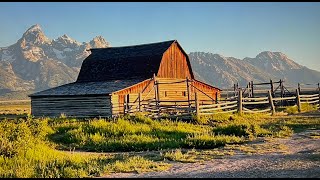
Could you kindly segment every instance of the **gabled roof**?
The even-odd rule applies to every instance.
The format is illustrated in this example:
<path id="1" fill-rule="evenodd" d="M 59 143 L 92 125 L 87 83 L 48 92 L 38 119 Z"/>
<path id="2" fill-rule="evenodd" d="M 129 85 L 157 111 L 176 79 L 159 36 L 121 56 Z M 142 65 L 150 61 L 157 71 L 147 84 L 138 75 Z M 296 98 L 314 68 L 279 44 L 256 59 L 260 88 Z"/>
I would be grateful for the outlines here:
<path id="1" fill-rule="evenodd" d="M 81 95 L 107 95 L 113 92 L 126 88 L 126 87 L 131 86 L 144 80 L 140 79 L 133 79 L 131 80 L 119 80 L 100 82 L 76 82 L 67 84 L 39 92 L 29 95 L 30 97 L 49 96 L 66 96 L 70 95 L 74 96 Z"/>
<path id="2" fill-rule="evenodd" d="M 167 41 L 155 43 L 130 46 L 118 47 L 101 48 L 97 49 L 91 49 L 91 54 L 84 60 L 78 77 L 77 82 L 104 81 L 119 79 L 134 79 L 139 78 L 146 79 L 151 77 L 158 72 L 158 71 L 163 54 L 176 40 Z"/>

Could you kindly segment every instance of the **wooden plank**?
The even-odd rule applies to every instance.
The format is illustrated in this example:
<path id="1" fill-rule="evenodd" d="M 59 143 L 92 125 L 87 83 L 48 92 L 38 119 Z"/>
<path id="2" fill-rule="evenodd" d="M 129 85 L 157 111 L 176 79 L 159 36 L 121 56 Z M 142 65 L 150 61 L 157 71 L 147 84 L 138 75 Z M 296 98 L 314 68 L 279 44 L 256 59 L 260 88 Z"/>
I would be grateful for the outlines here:
<path id="1" fill-rule="evenodd" d="M 233 109 L 235 110 L 225 111 L 219 111 L 208 113 L 200 113 L 200 115 L 208 115 L 219 114 L 230 113 L 237 112 L 237 109 Z"/>
<path id="2" fill-rule="evenodd" d="M 317 97 L 305 98 L 300 98 L 301 102 L 302 100 L 311 101 L 312 100 L 319 99 L 318 95 Z"/>
<path id="3" fill-rule="evenodd" d="M 279 97 L 277 98 L 273 98 L 272 97 L 273 101 L 286 100 L 293 100 L 297 98 L 295 97 L 281 97 L 283 98 Z"/>
<path id="4" fill-rule="evenodd" d="M 262 110 L 252 110 L 245 108 L 243 108 L 244 111 L 242 112 L 251 113 L 261 113 L 271 111 L 271 109 L 269 108 Z"/>
<path id="5" fill-rule="evenodd" d="M 264 100 L 268 100 L 268 97 L 260 97 L 258 98 L 243 98 L 244 101 L 255 101 Z"/>
<path id="6" fill-rule="evenodd" d="M 216 104 L 204 105 L 200 105 L 200 108 L 203 108 L 201 109 L 206 108 L 211 108 L 221 106 L 233 104 L 236 104 L 238 102 L 236 101 L 231 101 L 231 102 Z"/>
<path id="7" fill-rule="evenodd" d="M 268 101 L 259 101 L 255 102 L 241 102 L 245 105 L 249 105 L 256 104 L 266 104 L 270 102 Z"/>
<path id="8" fill-rule="evenodd" d="M 200 109 L 200 112 L 204 112 L 213 111 L 227 109 L 233 108 L 238 106 L 237 105 L 236 103 L 235 105 L 222 107 L 217 108 L 205 109 Z"/>
<path id="9" fill-rule="evenodd" d="M 319 98 L 318 100 L 312 101 L 300 102 L 303 104 L 311 104 L 319 102 Z"/>
<path id="10" fill-rule="evenodd" d="M 320 95 L 318 94 L 313 94 L 311 95 L 300 95 L 301 98 L 305 98 L 318 97 Z"/>

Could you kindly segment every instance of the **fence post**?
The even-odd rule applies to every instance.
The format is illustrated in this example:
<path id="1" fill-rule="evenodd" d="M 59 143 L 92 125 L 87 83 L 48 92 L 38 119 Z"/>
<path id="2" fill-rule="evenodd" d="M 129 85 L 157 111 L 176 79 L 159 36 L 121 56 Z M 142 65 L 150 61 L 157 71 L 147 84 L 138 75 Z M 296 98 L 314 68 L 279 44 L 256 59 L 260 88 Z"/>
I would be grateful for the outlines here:
<path id="1" fill-rule="evenodd" d="M 252 96 L 250 97 L 254 97 L 254 89 L 253 84 L 254 86 L 253 81 L 251 81 L 251 91 L 252 95 L 251 93 Z"/>
<path id="2" fill-rule="evenodd" d="M 199 108 L 200 110 L 199 106 L 199 102 L 197 92 L 195 92 L 195 96 L 196 108 L 196 117 L 199 118 L 199 113 L 200 115 Z"/>
<path id="3" fill-rule="evenodd" d="M 318 90 L 319 100 L 318 105 L 319 103 L 319 110 L 320 108 L 320 83 L 318 83 Z"/>
<path id="4" fill-rule="evenodd" d="M 158 96 L 158 84 L 155 74 L 153 74 L 154 85 L 155 95 L 156 105 L 156 109 L 160 108 L 157 106 L 159 106 L 159 102 L 157 101 L 159 101 Z"/>
<path id="5" fill-rule="evenodd" d="M 299 91 L 297 88 L 296 90 L 297 100 L 296 98 L 298 108 L 298 112 L 301 112 L 301 107 L 300 96 Z"/>
<path id="6" fill-rule="evenodd" d="M 138 97 L 139 101 L 139 105 L 138 103 L 139 108 L 139 112 L 141 112 L 141 92 L 140 92 Z"/>
<path id="7" fill-rule="evenodd" d="M 238 95 L 238 113 L 242 114 L 242 92 L 243 91 L 239 90 Z"/>
<path id="8" fill-rule="evenodd" d="M 274 95 L 274 88 L 272 79 L 270 79 L 270 83 L 271 87 L 270 86 L 271 89 L 271 93 L 273 97 Z"/>
<path id="9" fill-rule="evenodd" d="M 189 82 L 188 78 L 186 78 L 187 86 L 188 100 L 188 104 L 189 110 L 191 108 L 191 104 L 190 101 L 191 97 L 190 99 L 190 89 Z"/>
<path id="10" fill-rule="evenodd" d="M 215 103 L 218 104 L 218 91 L 216 91 L 215 94 Z"/>
<path id="11" fill-rule="evenodd" d="M 271 109 L 272 115 L 275 115 L 275 108 L 272 97 L 271 91 L 269 89 L 268 93 L 268 97 Z"/>
<path id="12" fill-rule="evenodd" d="M 124 116 L 126 114 L 127 106 L 127 98 L 125 94 L 124 96 Z"/>
<path id="13" fill-rule="evenodd" d="M 247 86 L 248 90 L 248 97 L 252 97 L 251 84 L 251 82 L 249 82 Z"/>
<path id="14" fill-rule="evenodd" d="M 299 93 L 300 95 L 301 91 L 300 83 L 298 83 L 298 88 Z"/>

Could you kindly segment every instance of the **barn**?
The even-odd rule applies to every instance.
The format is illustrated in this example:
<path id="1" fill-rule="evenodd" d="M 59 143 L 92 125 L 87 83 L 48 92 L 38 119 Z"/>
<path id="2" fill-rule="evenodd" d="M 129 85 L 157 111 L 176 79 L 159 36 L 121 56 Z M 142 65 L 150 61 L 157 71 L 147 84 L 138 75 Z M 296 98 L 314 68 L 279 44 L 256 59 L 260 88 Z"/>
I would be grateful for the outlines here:
<path id="1" fill-rule="evenodd" d="M 220 89 L 195 79 L 188 56 L 176 39 L 175 40 L 131 46 L 90 49 L 91 53 L 83 62 L 77 80 L 74 82 L 39 92 L 29 95 L 31 99 L 31 114 L 37 117 L 43 116 L 58 117 L 62 114 L 69 116 L 82 117 L 112 117 L 136 111 L 145 111 L 168 104 L 183 105 L 192 106 L 192 103 L 196 97 L 200 103 L 214 103 L 220 96 Z M 194 92 L 198 92 L 196 96 Z"/>

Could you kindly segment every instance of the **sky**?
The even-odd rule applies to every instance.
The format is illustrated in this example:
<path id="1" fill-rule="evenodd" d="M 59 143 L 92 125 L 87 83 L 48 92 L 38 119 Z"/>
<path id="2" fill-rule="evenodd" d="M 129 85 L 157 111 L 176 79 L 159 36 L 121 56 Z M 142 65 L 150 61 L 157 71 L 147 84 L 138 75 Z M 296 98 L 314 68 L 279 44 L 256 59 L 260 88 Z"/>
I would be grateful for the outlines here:
<path id="1" fill-rule="evenodd" d="M 29 27 L 38 23 L 48 38 L 55 39 L 65 34 L 80 42 L 88 42 L 96 36 L 101 35 L 114 47 L 157 42 L 176 39 L 187 53 L 197 51 L 216 53 L 226 56 L 242 59 L 246 57 L 254 57 L 262 51 L 268 51 L 281 52 L 285 54 L 296 62 L 309 68 L 320 71 L 320 2 L 314 2 L 305 3 L 289 2 L 197 2 L 119 2 L 78 2 L 74 3 L 58 2 L 13 2 L 0 2 L 0 47 L 5 47 L 15 43 Z"/>

